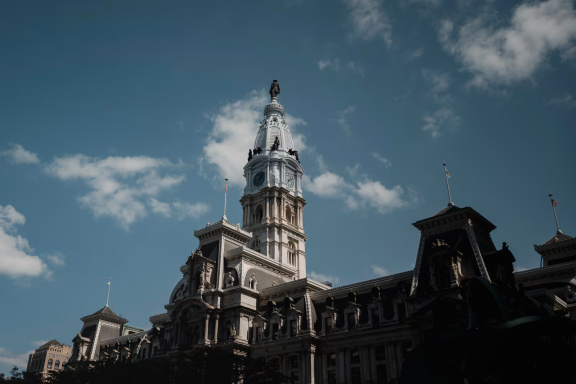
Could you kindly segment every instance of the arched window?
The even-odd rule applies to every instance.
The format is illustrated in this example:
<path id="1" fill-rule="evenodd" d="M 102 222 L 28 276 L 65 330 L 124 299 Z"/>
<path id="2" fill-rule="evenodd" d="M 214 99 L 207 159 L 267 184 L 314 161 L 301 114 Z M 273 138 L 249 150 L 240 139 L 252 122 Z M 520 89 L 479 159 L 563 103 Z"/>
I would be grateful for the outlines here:
<path id="1" fill-rule="evenodd" d="M 251 245 L 251 249 L 256 250 L 254 251 L 260 252 L 260 240 L 256 239 L 252 241 Z"/>
<path id="2" fill-rule="evenodd" d="M 60 368 L 60 361 L 58 360 L 56 360 L 55 364 L 54 369 L 57 370 Z"/>
<path id="3" fill-rule="evenodd" d="M 256 209 L 254 215 L 254 224 L 260 224 L 263 217 L 263 210 L 262 205 L 259 205 Z"/>
<path id="4" fill-rule="evenodd" d="M 249 287 L 252 289 L 256 290 L 257 288 L 257 280 L 256 282 L 255 274 L 253 273 L 249 281 Z"/>
<path id="5" fill-rule="evenodd" d="M 293 266 L 296 266 L 296 247 L 294 243 L 293 242 L 289 242 L 288 259 L 289 264 Z"/>
<path id="6" fill-rule="evenodd" d="M 286 209 L 286 218 L 289 223 L 295 225 L 295 219 L 294 212 L 290 206 L 287 206 Z"/>
<path id="7" fill-rule="evenodd" d="M 53 360 L 51 359 L 49 359 L 47 367 L 47 369 L 52 369 L 53 364 Z"/>

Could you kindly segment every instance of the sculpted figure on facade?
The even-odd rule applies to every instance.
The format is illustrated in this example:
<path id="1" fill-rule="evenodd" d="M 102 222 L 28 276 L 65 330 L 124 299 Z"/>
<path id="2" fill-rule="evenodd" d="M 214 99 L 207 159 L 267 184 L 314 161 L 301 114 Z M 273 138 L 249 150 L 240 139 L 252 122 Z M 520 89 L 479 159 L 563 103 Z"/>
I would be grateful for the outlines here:
<path id="1" fill-rule="evenodd" d="M 232 275 L 232 272 L 229 272 L 226 278 L 225 283 L 225 288 L 233 287 L 235 279 L 234 278 Z"/>
<path id="2" fill-rule="evenodd" d="M 270 91 L 269 92 L 271 96 L 272 99 L 276 98 L 277 96 L 280 92 L 280 87 L 278 82 L 276 81 L 278 80 L 273 80 L 273 82 L 271 85 Z"/>

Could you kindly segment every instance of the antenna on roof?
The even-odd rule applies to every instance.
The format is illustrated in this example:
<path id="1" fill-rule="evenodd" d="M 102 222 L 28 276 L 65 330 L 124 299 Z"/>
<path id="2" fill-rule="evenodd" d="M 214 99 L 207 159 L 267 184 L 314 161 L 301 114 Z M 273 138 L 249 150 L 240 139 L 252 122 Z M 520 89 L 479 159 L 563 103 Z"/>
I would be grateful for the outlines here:
<path id="1" fill-rule="evenodd" d="M 226 178 L 225 177 L 226 184 L 225 191 L 225 195 L 224 210 L 223 219 L 226 219 L 226 207 L 227 191 L 227 183 L 228 179 Z"/>
<path id="2" fill-rule="evenodd" d="M 555 208 L 557 205 L 558 201 L 555 200 L 551 197 L 553 196 L 550 190 L 549 191 L 549 197 L 550 197 L 553 210 L 556 223 L 557 227 L 557 234 L 562 234 L 562 232 L 559 226 L 559 225 Z"/>
<path id="3" fill-rule="evenodd" d="M 112 279 L 110 278 L 109 282 L 107 283 L 108 287 L 108 295 L 107 300 L 106 307 L 108 307 L 109 299 L 110 290 L 111 282 Z"/>

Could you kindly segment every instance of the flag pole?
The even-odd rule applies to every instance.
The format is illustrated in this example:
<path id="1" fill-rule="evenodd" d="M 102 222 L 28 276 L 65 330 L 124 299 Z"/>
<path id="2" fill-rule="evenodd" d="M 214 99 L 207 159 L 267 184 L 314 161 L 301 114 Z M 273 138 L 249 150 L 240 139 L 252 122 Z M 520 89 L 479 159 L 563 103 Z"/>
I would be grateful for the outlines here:
<path id="1" fill-rule="evenodd" d="M 228 179 L 226 177 L 225 181 L 226 181 L 225 193 L 224 210 L 223 218 L 226 218 L 226 208 L 227 192 L 227 183 Z"/>
<path id="2" fill-rule="evenodd" d="M 109 296 L 110 292 L 111 282 L 112 279 L 110 278 L 109 282 L 107 283 L 108 287 L 108 293 L 106 307 L 108 307 L 109 301 Z"/>
<path id="3" fill-rule="evenodd" d="M 448 172 L 446 168 L 446 164 L 444 161 L 444 166 L 445 176 L 447 188 L 449 198 L 449 202 L 448 205 L 454 205 L 451 199 L 451 195 L 449 185 L 448 176 Z"/>
<path id="4" fill-rule="evenodd" d="M 552 196 L 550 189 L 549 191 L 549 195 L 551 202 L 553 210 L 556 223 L 557 227 L 557 234 L 562 234 L 562 232 L 559 226 L 559 225 L 556 212 L 555 209 L 554 201 L 552 198 L 553 194 Z"/>

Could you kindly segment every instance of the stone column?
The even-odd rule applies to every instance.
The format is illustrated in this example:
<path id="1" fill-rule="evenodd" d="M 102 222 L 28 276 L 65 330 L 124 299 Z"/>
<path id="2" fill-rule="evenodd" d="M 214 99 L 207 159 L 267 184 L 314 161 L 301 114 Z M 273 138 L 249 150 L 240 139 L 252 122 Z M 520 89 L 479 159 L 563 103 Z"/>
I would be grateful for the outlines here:
<path id="1" fill-rule="evenodd" d="M 301 206 L 300 209 L 300 225 L 303 229 L 303 208 L 305 207 Z"/>
<path id="2" fill-rule="evenodd" d="M 214 342 L 217 343 L 218 339 L 218 329 L 219 319 L 219 315 L 216 315 L 215 318 L 214 338 Z"/>
<path id="3" fill-rule="evenodd" d="M 265 214 L 264 218 L 268 218 L 269 217 L 270 207 L 269 197 L 264 197 L 265 204 Z"/>
<path id="4" fill-rule="evenodd" d="M 347 374 L 346 376 L 347 370 L 346 357 L 348 350 L 344 349 L 338 352 L 337 353 L 337 360 L 338 358 L 337 366 L 337 370 L 339 378 L 338 382 L 341 383 L 347 383 Z"/>
<path id="5" fill-rule="evenodd" d="M 208 314 L 206 314 L 205 325 L 205 332 L 204 339 L 206 343 L 209 339 L 208 340 L 209 327 L 209 323 L 210 315 Z"/>

